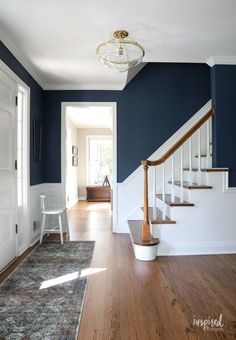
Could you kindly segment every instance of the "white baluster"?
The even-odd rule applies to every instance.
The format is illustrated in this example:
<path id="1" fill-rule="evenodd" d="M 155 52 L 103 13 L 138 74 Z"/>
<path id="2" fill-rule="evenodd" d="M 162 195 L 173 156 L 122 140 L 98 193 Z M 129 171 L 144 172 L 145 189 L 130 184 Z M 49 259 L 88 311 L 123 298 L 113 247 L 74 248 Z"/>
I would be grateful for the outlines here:
<path id="1" fill-rule="evenodd" d="M 175 178 L 174 177 L 174 173 L 175 163 L 174 154 L 172 154 L 171 159 L 171 173 L 172 171 L 171 180 L 171 187 L 172 185 L 171 194 L 171 201 L 174 202 L 175 198 L 174 182 Z"/>
<path id="2" fill-rule="evenodd" d="M 206 167 L 209 168 L 210 166 L 210 124 L 209 119 L 206 124 L 207 134 L 207 154 Z"/>
<path id="3" fill-rule="evenodd" d="M 183 146 L 181 146 L 180 149 L 180 201 L 183 202 Z"/>
<path id="4" fill-rule="evenodd" d="M 198 142 L 197 140 L 198 146 L 198 183 L 199 185 L 203 184 L 201 182 L 201 129 L 199 128 L 197 132 Z"/>
<path id="5" fill-rule="evenodd" d="M 163 165 L 162 182 L 163 180 L 162 190 L 162 194 L 163 204 L 162 209 L 163 207 L 162 212 L 162 217 L 164 221 L 165 217 L 165 161 L 163 164 Z"/>
<path id="6" fill-rule="evenodd" d="M 189 140 L 189 183 L 192 184 L 192 137 L 190 137 Z"/>
<path id="7" fill-rule="evenodd" d="M 153 169 L 153 218 L 155 221 L 157 217 L 156 214 L 156 210 L 157 212 L 156 207 L 156 166 L 154 166 Z"/>

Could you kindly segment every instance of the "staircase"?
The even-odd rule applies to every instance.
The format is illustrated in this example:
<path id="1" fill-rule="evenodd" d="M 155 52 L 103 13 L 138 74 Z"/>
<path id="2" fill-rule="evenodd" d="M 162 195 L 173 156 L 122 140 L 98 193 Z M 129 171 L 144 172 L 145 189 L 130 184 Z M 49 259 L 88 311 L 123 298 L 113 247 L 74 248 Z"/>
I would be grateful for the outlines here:
<path id="1" fill-rule="evenodd" d="M 207 211 L 207 204 L 214 199 L 212 192 L 218 197 L 222 187 L 222 183 L 227 179 L 224 174 L 228 174 L 229 168 L 212 168 L 212 117 L 215 112 L 212 107 L 203 117 L 157 160 L 143 160 L 142 163 L 144 171 L 144 206 L 139 208 L 143 211 L 143 219 L 137 220 L 128 220 L 129 229 L 136 259 L 147 261 L 156 259 L 159 247 L 166 243 L 171 243 L 173 238 L 181 240 L 189 233 L 190 228 L 197 228 L 200 223 L 206 219 Z M 149 188 L 149 170 L 151 170 L 152 182 L 152 189 Z M 179 230 L 179 236 L 177 230 Z"/>

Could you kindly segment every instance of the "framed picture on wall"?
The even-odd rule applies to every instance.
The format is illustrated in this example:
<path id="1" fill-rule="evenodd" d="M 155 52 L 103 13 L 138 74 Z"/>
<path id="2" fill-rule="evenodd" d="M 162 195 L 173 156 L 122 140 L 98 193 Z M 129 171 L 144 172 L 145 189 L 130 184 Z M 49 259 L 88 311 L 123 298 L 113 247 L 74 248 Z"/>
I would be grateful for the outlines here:
<path id="1" fill-rule="evenodd" d="M 72 148 L 72 154 L 76 156 L 78 156 L 78 147 L 77 147 L 73 145 Z"/>
<path id="2" fill-rule="evenodd" d="M 78 166 L 78 157 L 74 156 L 72 156 L 72 166 Z"/>

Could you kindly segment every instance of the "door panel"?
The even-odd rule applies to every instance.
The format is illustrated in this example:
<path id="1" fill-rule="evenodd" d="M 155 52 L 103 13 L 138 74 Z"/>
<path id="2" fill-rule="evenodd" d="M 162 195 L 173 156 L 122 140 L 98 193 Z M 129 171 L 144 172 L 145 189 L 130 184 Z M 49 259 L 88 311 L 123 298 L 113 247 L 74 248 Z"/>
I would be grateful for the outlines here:
<path id="1" fill-rule="evenodd" d="M 11 166 L 11 138 L 11 117 L 10 113 L 1 108 L 0 115 L 0 170 L 10 170 Z"/>
<path id="2" fill-rule="evenodd" d="M 17 204 L 16 195 L 17 192 L 16 187 L 16 172 L 14 168 L 14 164 L 16 157 L 16 111 L 15 98 L 17 94 L 17 84 L 0 70 L 0 271 L 16 256 L 16 232 L 15 232 Z"/>

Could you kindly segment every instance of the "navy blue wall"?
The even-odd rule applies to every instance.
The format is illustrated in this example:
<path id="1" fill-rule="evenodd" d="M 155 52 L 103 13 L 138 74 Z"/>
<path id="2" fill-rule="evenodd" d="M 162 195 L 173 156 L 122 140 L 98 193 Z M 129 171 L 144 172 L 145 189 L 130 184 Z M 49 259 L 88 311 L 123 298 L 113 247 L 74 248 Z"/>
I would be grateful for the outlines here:
<path id="1" fill-rule="evenodd" d="M 236 132 L 236 80 L 236 65 L 216 65 L 211 70 L 212 78 L 211 76 L 212 98 L 213 104 L 216 109 L 216 114 L 213 121 L 213 166 L 218 167 L 230 167 L 230 181 L 229 185 L 232 187 L 236 187 Z"/>
<path id="2" fill-rule="evenodd" d="M 30 139 L 30 185 L 40 184 L 44 182 L 43 174 L 44 160 L 38 161 L 37 162 L 33 160 L 32 139 L 32 125 L 33 119 L 37 119 L 43 122 L 43 117 L 44 113 L 43 108 L 43 90 L 38 84 L 26 70 L 17 60 L 5 46 L 0 40 L 0 59 L 20 78 L 29 86 L 31 90 L 30 105 L 30 124 L 31 128 Z"/>
<path id="3" fill-rule="evenodd" d="M 199 64 L 182 64 L 156 63 L 154 64 L 149 64 L 131 81 L 123 91 L 45 91 L 45 117 L 46 137 L 47 145 L 45 159 L 45 168 L 44 178 L 45 182 L 61 182 L 60 150 L 61 135 L 61 102 L 77 101 L 100 102 L 113 101 L 117 102 L 118 110 L 117 116 L 118 132 L 118 143 L 117 147 L 118 165 L 118 182 L 125 180 L 140 164 L 140 160 L 148 157 L 195 113 L 200 108 L 211 98 L 211 90 L 210 69 L 207 65 Z"/>

